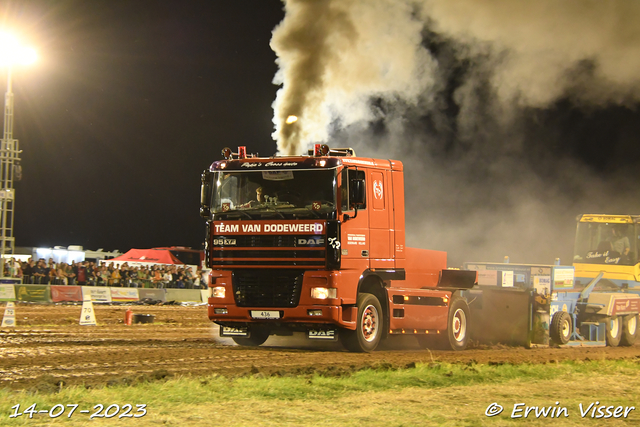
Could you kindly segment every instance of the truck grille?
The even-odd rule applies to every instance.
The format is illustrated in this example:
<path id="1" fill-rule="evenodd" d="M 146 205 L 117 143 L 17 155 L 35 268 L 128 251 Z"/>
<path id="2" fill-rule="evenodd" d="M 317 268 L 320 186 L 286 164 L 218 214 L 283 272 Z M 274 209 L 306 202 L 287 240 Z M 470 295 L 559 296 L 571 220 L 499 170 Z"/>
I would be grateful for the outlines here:
<path id="1" fill-rule="evenodd" d="M 232 281 L 235 301 L 238 307 L 296 307 L 299 302 L 303 278 L 303 272 L 290 270 L 275 270 L 271 269 L 257 270 L 238 270 L 234 272 Z"/>
<path id="2" fill-rule="evenodd" d="M 293 268 L 308 267 L 324 268 L 326 264 L 326 249 L 324 245 L 325 236 L 311 235 L 242 235 L 238 236 L 214 236 L 214 240 L 225 241 L 233 241 L 234 245 L 213 246 L 211 252 L 212 268 L 249 267 L 247 268 L 272 267 Z M 315 245 L 299 245 L 299 242 L 305 242 L 320 238 L 323 243 Z"/>

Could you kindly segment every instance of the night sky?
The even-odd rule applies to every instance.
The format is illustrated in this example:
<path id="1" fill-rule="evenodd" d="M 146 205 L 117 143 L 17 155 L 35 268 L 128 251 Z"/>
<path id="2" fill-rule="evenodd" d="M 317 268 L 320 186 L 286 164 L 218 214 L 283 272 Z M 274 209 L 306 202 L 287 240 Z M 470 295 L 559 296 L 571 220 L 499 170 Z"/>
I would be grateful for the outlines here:
<path id="1" fill-rule="evenodd" d="M 359 155 L 401 159 L 406 165 L 408 244 L 450 251 L 455 264 L 463 260 L 500 261 L 505 254 L 520 262 L 552 262 L 555 256 L 570 257 L 577 213 L 640 213 L 638 161 L 640 157 L 640 82 L 635 64 L 640 60 L 639 7 L 618 1 L 582 7 L 579 2 L 565 2 L 552 14 L 542 6 L 500 1 L 462 1 L 468 8 L 456 10 L 452 2 L 371 0 L 378 16 L 368 15 L 369 2 L 333 2 L 349 19 L 327 19 L 315 26 L 315 7 L 324 3 L 290 0 L 290 5 L 303 4 L 311 10 L 284 26 L 282 40 L 311 31 L 310 46 L 328 35 L 332 44 L 346 33 L 344 45 L 320 44 L 324 58 L 313 63 L 328 68 L 314 71 L 316 76 L 334 76 L 320 83 L 319 94 L 360 86 L 362 73 L 340 73 L 340 65 L 360 53 L 347 36 L 356 29 L 364 47 L 382 46 L 419 20 L 417 43 L 428 67 L 418 84 L 380 90 L 373 86 L 359 98 L 370 116 L 364 123 L 351 120 L 348 110 L 329 118 L 330 146 L 356 146 Z M 121 250 L 172 245 L 200 248 L 204 237 L 204 222 L 199 216 L 200 172 L 218 158 L 223 147 L 247 146 L 249 152 L 271 155 L 276 152 L 272 107 L 278 87 L 272 83 L 279 66 L 271 46 L 272 32 L 286 15 L 281 0 L 203 1 L 185 0 L 0 1 L 1 24 L 39 52 L 37 64 L 14 71 L 15 135 L 22 149 L 23 180 L 16 185 L 15 246 L 81 245 L 88 249 Z M 380 68 L 386 73 L 401 72 L 394 55 L 398 46 L 390 43 L 386 53 L 371 52 L 374 58 L 392 58 Z M 394 25 L 395 3 L 417 8 L 402 15 L 409 21 Z M 291 48 L 316 55 L 294 39 L 292 44 L 281 43 L 281 53 Z M 416 4 L 436 5 L 421 17 Z M 421 88 L 418 94 L 401 93 L 403 87 Z M 597 34 L 611 32 L 606 45 Z M 377 40 L 378 27 L 390 33 Z M 601 16 L 619 19 L 601 23 Z M 610 15 L 596 9 L 611 7 Z"/>
<path id="2" fill-rule="evenodd" d="M 16 184 L 15 246 L 81 245 L 88 249 L 120 250 L 171 245 L 200 247 L 204 238 L 204 222 L 199 216 L 200 172 L 219 157 L 222 147 L 243 145 L 267 155 L 277 151 L 270 134 L 273 130 L 271 105 L 277 89 L 271 82 L 276 71 L 275 55 L 268 45 L 273 27 L 285 16 L 279 0 L 241 1 L 30 1 L 0 1 L 0 15 L 4 27 L 10 29 L 39 52 L 39 61 L 34 65 L 14 71 L 15 115 L 14 135 L 22 150 L 23 180 Z"/>

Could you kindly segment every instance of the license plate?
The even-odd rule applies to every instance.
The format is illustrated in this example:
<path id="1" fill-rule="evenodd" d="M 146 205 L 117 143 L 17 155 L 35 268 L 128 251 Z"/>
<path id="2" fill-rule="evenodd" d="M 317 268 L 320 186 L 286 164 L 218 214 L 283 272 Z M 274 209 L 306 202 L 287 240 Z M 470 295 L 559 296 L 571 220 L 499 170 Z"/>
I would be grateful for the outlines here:
<path id="1" fill-rule="evenodd" d="M 257 311 L 251 311 L 250 313 L 252 318 L 257 319 L 279 319 L 280 317 L 280 312 L 278 311 L 259 311 L 255 310 Z"/>
<path id="2" fill-rule="evenodd" d="M 220 336 L 231 337 L 236 336 L 240 336 L 244 337 L 248 335 L 248 329 L 245 327 L 240 327 L 238 328 L 222 326 L 220 328 Z"/>

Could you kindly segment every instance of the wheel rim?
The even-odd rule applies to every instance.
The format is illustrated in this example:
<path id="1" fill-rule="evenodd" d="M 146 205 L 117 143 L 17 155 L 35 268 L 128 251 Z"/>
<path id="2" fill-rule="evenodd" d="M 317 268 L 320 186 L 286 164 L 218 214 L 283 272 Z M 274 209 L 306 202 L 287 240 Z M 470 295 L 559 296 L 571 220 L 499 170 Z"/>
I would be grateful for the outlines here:
<path id="1" fill-rule="evenodd" d="M 566 339 L 570 338 L 571 331 L 570 324 L 568 320 L 566 320 L 562 322 L 561 327 L 561 331 L 562 337 Z"/>
<path id="2" fill-rule="evenodd" d="M 620 319 L 616 317 L 616 318 L 611 319 L 610 324 L 610 334 L 612 337 L 616 337 L 619 335 L 620 329 Z"/>
<path id="3" fill-rule="evenodd" d="M 631 316 L 627 323 L 627 330 L 630 335 L 635 335 L 636 333 L 637 327 L 637 323 L 638 315 L 633 315 L 635 316 Z"/>
<path id="4" fill-rule="evenodd" d="M 372 342 L 376 338 L 378 329 L 378 313 L 376 307 L 372 305 L 369 305 L 364 308 L 362 319 L 362 333 L 364 340 L 368 342 Z"/>
<path id="5" fill-rule="evenodd" d="M 456 342 L 461 342 L 465 340 L 466 334 L 466 317 L 465 312 L 461 309 L 457 309 L 454 314 L 453 319 L 452 326 L 452 330 L 453 336 Z"/>

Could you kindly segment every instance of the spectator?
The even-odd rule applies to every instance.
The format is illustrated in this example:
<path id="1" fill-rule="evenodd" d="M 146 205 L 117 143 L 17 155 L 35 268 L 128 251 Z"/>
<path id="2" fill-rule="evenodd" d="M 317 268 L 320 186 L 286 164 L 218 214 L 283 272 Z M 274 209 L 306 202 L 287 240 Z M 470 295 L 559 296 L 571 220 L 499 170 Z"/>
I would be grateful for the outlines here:
<path id="1" fill-rule="evenodd" d="M 145 285 L 147 285 L 149 277 L 147 268 L 144 266 L 138 270 L 138 281 L 140 285 L 140 287 L 149 287 Z"/>
<path id="2" fill-rule="evenodd" d="M 130 269 L 128 279 L 130 288 L 131 287 L 139 287 L 138 276 L 138 268 L 137 266 Z"/>
<path id="3" fill-rule="evenodd" d="M 71 285 L 75 285 L 77 280 L 78 269 L 78 265 L 79 264 L 74 261 L 72 261 L 70 265 L 67 265 L 66 272 L 68 280 L 68 284 Z"/>
<path id="4" fill-rule="evenodd" d="M 30 257 L 27 261 L 27 262 L 22 263 L 22 267 L 23 283 L 24 283 L 28 284 L 33 283 L 33 276 L 32 278 L 33 271 L 34 267 L 35 269 L 35 264 L 32 258 Z"/>
<path id="5" fill-rule="evenodd" d="M 59 263 L 56 270 L 55 271 L 55 277 L 51 275 L 52 279 L 51 284 L 63 285 L 67 285 L 68 283 L 68 276 L 67 278 L 65 263 Z"/>
<path id="6" fill-rule="evenodd" d="M 191 267 L 187 267 L 184 273 L 183 278 L 185 285 L 186 289 L 194 289 L 194 282 L 195 278 L 192 272 L 192 268 Z"/>
<path id="7" fill-rule="evenodd" d="M 100 281 L 99 283 L 103 286 L 109 286 L 110 276 L 108 268 L 108 267 L 103 265 L 100 269 L 99 275 Z"/>
<path id="8" fill-rule="evenodd" d="M 83 263 L 74 264 L 76 277 L 76 281 L 78 285 L 82 286 L 86 285 L 88 279 L 87 276 L 87 271 L 86 262 L 81 262 Z"/>
<path id="9" fill-rule="evenodd" d="M 164 288 L 166 284 L 164 280 L 164 278 L 159 269 L 155 268 L 153 271 L 153 275 L 152 279 L 153 283 L 156 288 Z"/>
<path id="10" fill-rule="evenodd" d="M 50 258 L 46 266 L 48 274 L 48 281 L 44 284 L 57 284 L 57 267 L 55 263 L 52 258 Z"/>
<path id="11" fill-rule="evenodd" d="M 117 287 L 121 286 L 121 277 L 120 272 L 117 268 L 113 268 L 111 272 L 109 282 L 108 282 L 110 287 L 111 286 Z M 112 264 L 111 264 L 110 268 L 114 265 Z"/>
<path id="12" fill-rule="evenodd" d="M 172 284 L 173 278 L 173 276 L 169 270 L 165 270 L 164 274 L 163 275 L 163 281 L 166 287 L 168 288 L 173 287 L 173 282 Z"/>
<path id="13" fill-rule="evenodd" d="M 33 268 L 32 273 L 34 279 L 34 283 L 37 284 L 46 284 L 45 277 L 48 277 L 48 271 L 46 271 L 46 266 L 44 262 L 44 260 L 40 259 L 35 267 Z"/>

